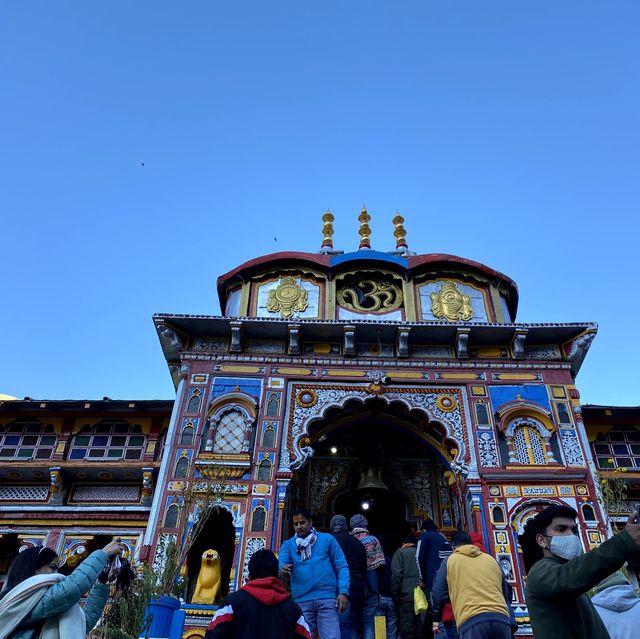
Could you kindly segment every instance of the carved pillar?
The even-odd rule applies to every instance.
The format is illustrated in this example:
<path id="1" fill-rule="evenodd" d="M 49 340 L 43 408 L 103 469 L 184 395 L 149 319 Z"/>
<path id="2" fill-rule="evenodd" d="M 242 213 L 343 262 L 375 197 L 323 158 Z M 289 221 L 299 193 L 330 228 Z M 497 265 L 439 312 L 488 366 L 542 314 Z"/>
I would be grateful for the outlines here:
<path id="1" fill-rule="evenodd" d="M 143 478 L 142 497 L 141 501 L 142 505 L 147 506 L 151 504 L 154 486 L 153 479 L 153 468 L 143 468 Z"/>
<path id="2" fill-rule="evenodd" d="M 64 498 L 67 492 L 64 485 L 64 481 L 60 467 L 49 467 L 50 481 L 50 504 L 55 505 L 62 505 L 64 502 Z"/>

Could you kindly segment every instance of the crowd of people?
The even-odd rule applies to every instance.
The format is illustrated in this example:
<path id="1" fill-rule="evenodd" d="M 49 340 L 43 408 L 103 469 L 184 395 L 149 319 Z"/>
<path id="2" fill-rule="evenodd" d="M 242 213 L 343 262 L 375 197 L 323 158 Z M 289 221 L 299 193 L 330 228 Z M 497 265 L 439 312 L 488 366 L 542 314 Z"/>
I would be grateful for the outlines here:
<path id="1" fill-rule="evenodd" d="M 380 635 L 390 639 L 510 639 L 518 629 L 512 610 L 513 593 L 500 565 L 484 548 L 481 534 L 456 531 L 449 542 L 430 519 L 424 522 L 418 538 L 408 534 L 391 558 L 378 538 L 370 532 L 367 519 L 360 513 L 347 520 L 342 514 L 332 517 L 328 534 L 316 530 L 310 512 L 302 507 L 291 514 L 295 535 L 283 543 L 278 557 L 270 550 L 257 551 L 249 560 L 249 582 L 226 599 L 207 628 L 206 639 L 373 639 Z M 640 619 L 640 600 L 622 567 L 640 563 L 640 513 L 631 513 L 624 529 L 588 553 L 583 552 L 575 510 L 565 505 L 552 505 L 528 521 L 519 539 L 526 574 L 526 602 L 535 639 L 630 639 L 637 636 Z M 87 557 L 69 576 L 58 573 L 59 558 L 53 550 L 40 546 L 23 550 L 12 563 L 0 599 L 0 639 L 83 639 L 101 617 L 108 595 L 114 561 L 125 547 L 116 539 Z M 415 592 L 423 593 L 429 608 L 416 615 Z M 78 603 L 88 591 L 90 595 L 82 609 Z"/>
<path id="2" fill-rule="evenodd" d="M 481 534 L 456 531 L 449 542 L 430 519 L 424 522 L 419 537 L 408 535 L 390 558 L 383 545 L 369 530 L 366 518 L 358 513 L 348 520 L 340 514 L 331 519 L 329 534 L 315 530 L 310 512 L 302 508 L 291 513 L 295 535 L 283 543 L 278 558 L 269 550 L 260 551 L 250 559 L 248 584 L 230 596 L 207 628 L 206 639 L 372 639 L 379 635 L 391 639 L 511 639 L 519 629 L 512 608 L 513 592 L 499 563 L 485 550 Z M 535 639 L 629 639 L 637 636 L 640 619 L 640 600 L 621 568 L 627 562 L 640 562 L 640 513 L 630 515 L 624 530 L 588 553 L 583 552 L 574 509 L 556 504 L 545 509 L 528 521 L 519 540 L 527 573 L 526 600 Z M 417 587 L 429 602 L 428 611 L 416 614 L 414 596 Z"/>

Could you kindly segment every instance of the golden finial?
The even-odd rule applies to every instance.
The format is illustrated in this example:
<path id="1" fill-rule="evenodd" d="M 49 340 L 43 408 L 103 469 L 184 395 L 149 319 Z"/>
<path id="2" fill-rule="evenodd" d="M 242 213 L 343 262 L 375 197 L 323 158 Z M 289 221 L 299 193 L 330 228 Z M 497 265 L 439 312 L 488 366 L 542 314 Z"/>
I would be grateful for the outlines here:
<path id="1" fill-rule="evenodd" d="M 333 225 L 334 217 L 328 208 L 326 212 L 322 217 L 323 225 L 323 238 L 321 248 L 321 252 L 333 251 L 333 236 L 334 232 Z"/>
<path id="2" fill-rule="evenodd" d="M 406 252 L 408 249 L 408 245 L 406 241 L 406 231 L 404 227 L 404 218 L 397 211 L 392 221 L 395 227 L 393 235 L 396 239 L 396 250 L 399 251 Z"/>
<path id="3" fill-rule="evenodd" d="M 360 223 L 359 233 L 361 240 L 360 238 L 359 250 L 366 249 L 371 249 L 370 237 L 371 235 L 371 229 L 369 225 L 369 221 L 371 220 L 371 216 L 367 213 L 366 207 L 363 207 L 359 216 L 358 215 L 358 220 Z"/>

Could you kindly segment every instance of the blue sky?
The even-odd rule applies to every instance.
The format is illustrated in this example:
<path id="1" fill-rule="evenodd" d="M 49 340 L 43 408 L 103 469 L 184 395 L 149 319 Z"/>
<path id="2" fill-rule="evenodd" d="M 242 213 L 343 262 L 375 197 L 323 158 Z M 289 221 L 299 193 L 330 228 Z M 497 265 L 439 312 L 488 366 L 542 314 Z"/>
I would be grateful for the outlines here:
<path id="1" fill-rule="evenodd" d="M 152 312 L 219 314 L 215 285 L 216 276 L 253 257 L 279 250 L 316 251 L 321 241 L 321 215 L 329 206 L 335 215 L 336 248 L 357 249 L 357 214 L 364 203 L 372 216 L 373 248 L 393 249 L 391 218 L 397 209 L 405 216 L 410 248 L 420 253 L 447 252 L 478 260 L 513 277 L 520 287 L 519 322 L 596 321 L 601 327 L 577 381 L 585 403 L 640 404 L 636 374 L 640 352 L 635 325 L 640 313 L 638 262 L 640 63 L 640 4 L 636 0 L 408 1 L 240 2 L 26 2 L 6 0 L 0 4 L 0 228 L 4 266 L 2 282 L 0 392 L 39 398 L 171 398 L 173 390 L 151 320 Z"/>

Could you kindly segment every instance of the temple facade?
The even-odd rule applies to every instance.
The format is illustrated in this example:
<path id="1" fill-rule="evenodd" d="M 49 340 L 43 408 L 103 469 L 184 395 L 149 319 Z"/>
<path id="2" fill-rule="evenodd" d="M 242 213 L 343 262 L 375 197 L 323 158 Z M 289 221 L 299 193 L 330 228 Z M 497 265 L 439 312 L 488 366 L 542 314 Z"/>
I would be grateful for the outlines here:
<path id="1" fill-rule="evenodd" d="M 564 502 L 578 510 L 584 547 L 593 548 L 607 536 L 606 514 L 602 510 L 575 378 L 598 328 L 593 323 L 533 324 L 516 322 L 518 291 L 513 280 L 488 266 L 450 255 L 409 253 L 401 220 L 395 218 L 397 247 L 391 254 L 371 249 L 367 213 L 362 211 L 359 249 L 350 253 L 334 252 L 329 227 L 320 253 L 279 252 L 252 260 L 219 277 L 218 290 L 223 317 L 159 314 L 153 318 L 176 389 L 176 401 L 145 538 L 151 553 L 171 539 L 186 539 L 195 516 L 184 509 L 185 495 L 216 493 L 217 519 L 194 547 L 189 579 L 196 579 L 199 557 L 207 545 L 219 552 L 223 592 L 238 588 L 246 578 L 249 557 L 261 547 L 276 550 L 291 532 L 288 513 L 295 506 L 308 506 L 318 527 L 325 530 L 332 515 L 365 512 L 373 532 L 393 547 L 403 533 L 418 529 L 423 518 L 431 517 L 445 533 L 461 528 L 479 531 L 515 589 L 515 611 L 526 632 L 528 619 L 523 590 L 523 568 L 515 538 L 528 518 L 550 503 Z M 188 624 L 196 628 L 203 609 L 188 604 Z"/>
<path id="2" fill-rule="evenodd" d="M 202 637 L 216 600 L 243 585 L 250 556 L 262 547 L 277 550 L 291 533 L 289 512 L 298 505 L 310 508 L 318 529 L 326 529 L 331 515 L 365 513 L 372 531 L 392 549 L 405 533 L 418 530 L 423 519 L 430 516 L 446 534 L 460 528 L 482 532 L 488 552 L 496 557 L 515 592 L 513 605 L 524 635 L 530 634 L 523 588 L 525 575 L 516 536 L 528 519 L 550 503 L 564 503 L 577 510 L 584 548 L 594 548 L 610 534 L 606 478 L 624 473 L 632 497 L 640 472 L 640 422 L 637 409 L 622 420 L 617 408 L 591 407 L 588 427 L 575 380 L 598 327 L 590 322 L 533 324 L 517 322 L 518 290 L 511 278 L 483 264 L 447 254 L 414 254 L 408 250 L 402 217 L 394 218 L 396 250 L 384 253 L 371 248 L 368 213 L 362 210 L 358 250 L 345 253 L 333 249 L 332 217 L 327 213 L 320 253 L 284 252 L 263 256 L 243 264 L 217 279 L 222 316 L 158 314 L 153 319 L 176 392 L 175 401 L 0 401 L 0 463 L 1 555 L 7 564 L 20 546 L 44 542 L 62 552 L 70 569 L 115 530 L 129 543 L 130 553 L 161 567 L 169 541 L 190 546 L 183 567 L 187 639 Z M 202 597 L 204 573 L 221 581 L 214 601 Z M 203 570 L 203 556 L 216 552 L 214 569 Z"/>

